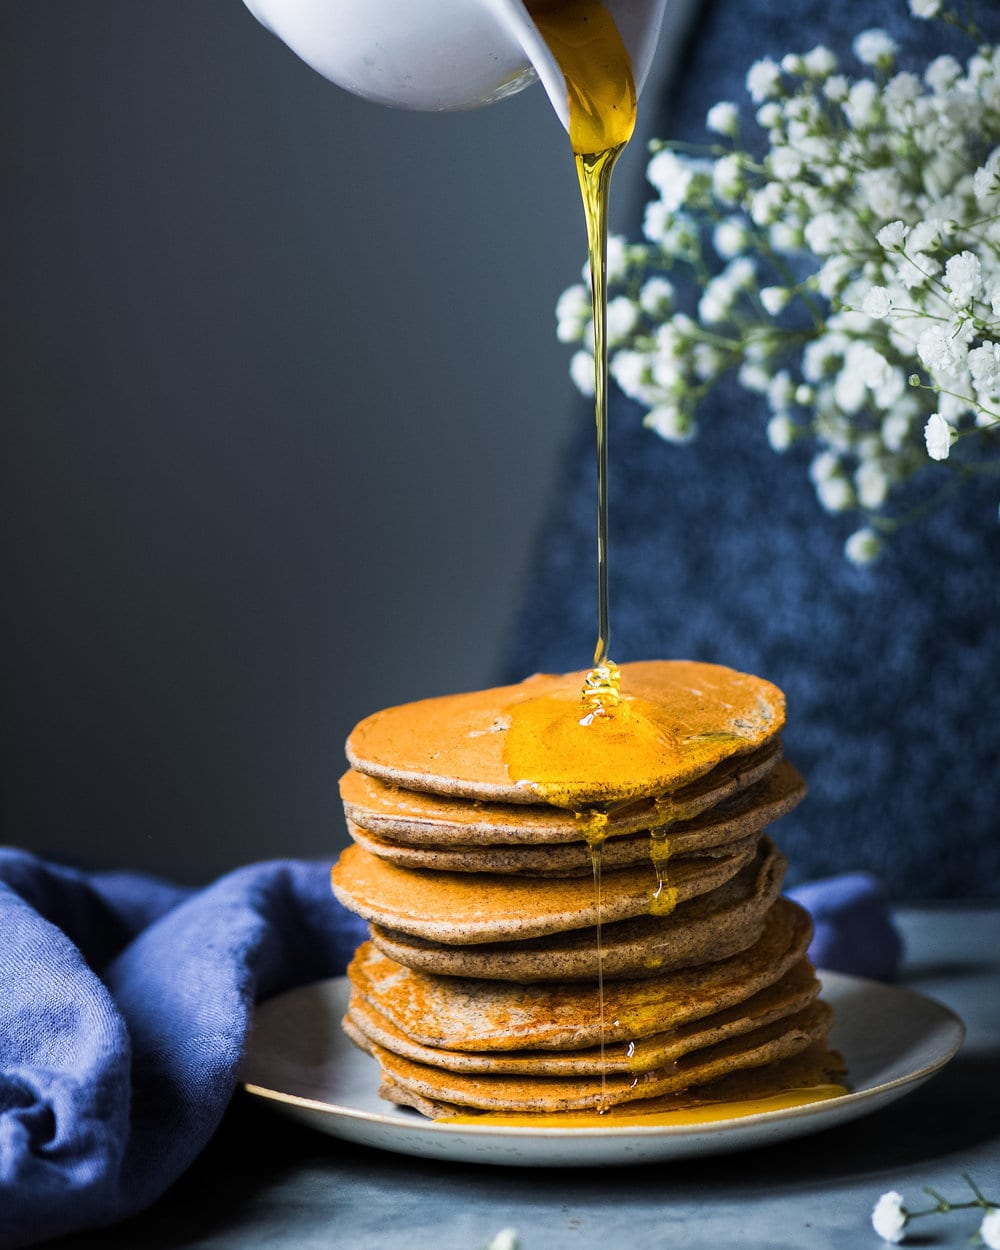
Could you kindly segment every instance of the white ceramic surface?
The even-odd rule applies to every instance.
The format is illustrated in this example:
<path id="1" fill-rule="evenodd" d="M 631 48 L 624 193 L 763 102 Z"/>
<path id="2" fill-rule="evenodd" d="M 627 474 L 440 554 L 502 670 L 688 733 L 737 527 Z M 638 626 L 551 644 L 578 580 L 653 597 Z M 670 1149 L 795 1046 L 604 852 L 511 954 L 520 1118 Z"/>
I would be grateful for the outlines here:
<path id="1" fill-rule="evenodd" d="M 837 1012 L 832 1044 L 843 1053 L 849 1066 L 852 1093 L 802 1107 L 695 1126 L 582 1128 L 530 1128 L 490 1125 L 456 1126 L 430 1120 L 379 1099 L 377 1064 L 348 1041 L 339 1027 L 349 994 L 345 977 L 319 983 L 274 998 L 260 1007 L 241 1077 L 248 1091 L 283 1114 L 334 1136 L 365 1145 L 427 1158 L 521 1166 L 606 1166 L 721 1153 L 770 1144 L 844 1123 L 878 1109 L 927 1080 L 956 1054 L 965 1032 L 962 1023 L 948 1008 L 910 991 L 840 974 L 823 973 L 824 996 Z"/>
<path id="2" fill-rule="evenodd" d="M 540 78 L 561 123 L 568 128 L 566 91 L 563 76 L 521 0 L 244 0 L 253 15 L 319 73 L 353 93 L 391 106 L 434 111 L 472 108 L 501 99 Z M 605 0 L 632 58 L 634 79 L 639 90 L 649 72 L 667 0 Z"/>

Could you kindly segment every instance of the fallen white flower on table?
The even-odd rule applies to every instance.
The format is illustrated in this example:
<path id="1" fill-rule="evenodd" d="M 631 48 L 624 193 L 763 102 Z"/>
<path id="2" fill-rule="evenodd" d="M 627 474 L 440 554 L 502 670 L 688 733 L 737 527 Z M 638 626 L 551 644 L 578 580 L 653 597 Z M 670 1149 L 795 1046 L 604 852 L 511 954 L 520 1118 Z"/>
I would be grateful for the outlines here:
<path id="1" fill-rule="evenodd" d="M 519 1250 L 520 1241 L 518 1231 L 512 1227 L 508 1227 L 499 1231 L 483 1250 Z"/>
<path id="2" fill-rule="evenodd" d="M 896 1245 L 902 1242 L 908 1218 L 908 1214 L 903 1204 L 902 1195 L 894 1190 L 881 1195 L 872 1211 L 871 1220 L 874 1231 L 885 1241 Z"/>
<path id="3" fill-rule="evenodd" d="M 980 1226 L 979 1235 L 988 1250 L 1000 1250 L 1000 1208 L 994 1207 L 985 1214 Z"/>
<path id="4" fill-rule="evenodd" d="M 934 1206 L 915 1211 L 906 1207 L 902 1195 L 894 1190 L 881 1195 L 871 1212 L 871 1223 L 876 1233 L 885 1241 L 892 1244 L 899 1244 L 905 1240 L 908 1227 L 914 1220 L 937 1214 L 945 1215 L 958 1211 L 977 1209 L 984 1211 L 979 1230 L 979 1240 L 990 1250 L 1000 1250 L 1000 1204 L 987 1198 L 970 1176 L 964 1175 L 964 1179 L 974 1195 L 972 1199 L 964 1201 L 952 1201 L 927 1185 L 923 1191 L 934 1200 Z"/>

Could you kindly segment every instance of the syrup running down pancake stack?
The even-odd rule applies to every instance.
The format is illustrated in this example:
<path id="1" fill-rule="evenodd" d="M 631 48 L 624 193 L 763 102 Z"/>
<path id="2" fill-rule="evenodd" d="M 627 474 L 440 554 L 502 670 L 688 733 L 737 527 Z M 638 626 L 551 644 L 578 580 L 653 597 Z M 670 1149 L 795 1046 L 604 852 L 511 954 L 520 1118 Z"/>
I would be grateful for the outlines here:
<path id="1" fill-rule="evenodd" d="M 620 704 L 589 715 L 580 700 L 585 673 L 534 677 L 516 686 L 427 700 L 379 712 L 358 724 L 346 745 L 351 766 L 340 786 L 353 842 L 332 871 L 336 897 L 370 922 L 370 935 L 348 969 L 352 992 L 344 1030 L 380 1063 L 383 1097 L 433 1115 L 652 1114 L 677 1106 L 823 1088 L 843 1069 L 825 1044 L 832 1018 L 805 953 L 812 931 L 806 912 L 779 895 L 786 862 L 763 831 L 804 797 L 805 783 L 780 754 L 785 699 L 769 682 L 714 665 L 664 661 L 623 665 Z"/>

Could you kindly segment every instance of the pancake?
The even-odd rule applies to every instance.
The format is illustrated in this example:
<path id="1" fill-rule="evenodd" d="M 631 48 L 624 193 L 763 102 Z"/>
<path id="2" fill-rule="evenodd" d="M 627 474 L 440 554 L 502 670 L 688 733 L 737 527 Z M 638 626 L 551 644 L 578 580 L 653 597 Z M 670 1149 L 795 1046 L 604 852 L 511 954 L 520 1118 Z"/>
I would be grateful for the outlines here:
<path id="1" fill-rule="evenodd" d="M 482 839 L 470 844 L 414 845 L 402 844 L 373 833 L 348 818 L 348 829 L 353 840 L 369 852 L 398 866 L 460 872 L 487 872 L 517 875 L 589 875 L 592 871 L 591 848 L 578 832 L 576 842 L 535 845 L 495 846 Z M 658 827 L 658 834 L 665 830 L 666 846 L 671 858 L 711 853 L 714 849 L 753 834 L 757 834 L 796 807 L 806 793 L 805 781 L 789 763 L 782 761 L 766 779 L 693 820 Z M 616 836 L 610 819 L 602 846 L 602 867 L 605 872 L 649 862 L 651 854 L 649 830 L 623 836 Z"/>
<path id="2" fill-rule="evenodd" d="M 410 1092 L 430 1103 L 495 1112 L 538 1114 L 574 1110 L 585 1111 L 681 1091 L 747 1068 L 759 1067 L 795 1055 L 827 1035 L 832 1019 L 832 1008 L 818 1000 L 796 1014 L 680 1057 L 675 1062 L 637 1074 L 613 1074 L 604 1078 L 462 1074 L 408 1060 L 367 1040 L 364 1047 L 377 1059 L 383 1075 L 383 1095 L 403 1103 Z"/>
<path id="3" fill-rule="evenodd" d="M 669 886 L 665 888 L 653 862 L 603 875 L 599 901 L 590 878 L 513 877 L 497 874 L 448 873 L 400 868 L 368 853 L 356 844 L 346 848 L 331 872 L 334 895 L 349 909 L 380 926 L 447 944 L 473 944 L 539 936 L 573 929 L 594 928 L 599 918 L 605 923 L 674 908 L 677 902 L 708 892 L 736 875 L 755 855 L 759 837 L 753 835 L 732 844 L 724 855 L 680 860 L 670 866 Z"/>
<path id="4" fill-rule="evenodd" d="M 351 768 L 340 780 L 340 791 L 348 821 L 376 837 L 399 845 L 445 847 L 455 843 L 462 846 L 542 844 L 576 842 L 581 839 L 581 824 L 574 812 L 547 805 L 492 802 L 431 794 L 387 783 Z M 766 778 L 779 763 L 782 752 L 780 741 L 771 741 L 752 753 L 724 760 L 705 776 L 668 794 L 609 806 L 605 834 L 610 839 L 651 828 L 690 820 Z"/>
<path id="5" fill-rule="evenodd" d="M 780 891 L 787 861 L 767 838 L 762 838 L 754 859 L 727 882 L 708 893 L 678 905 L 672 913 L 664 916 L 648 915 L 601 926 L 601 966 L 605 979 L 649 977 L 664 971 L 721 959 L 746 949 L 760 937 L 767 913 Z M 435 974 L 527 982 L 546 980 L 585 980 L 595 985 L 598 969 L 596 933 L 588 928 L 518 941 L 459 946 L 433 942 L 371 924 L 371 940 L 382 953 L 411 968 Z"/>
<path id="6" fill-rule="evenodd" d="M 842 1057 L 818 1039 L 789 1057 L 773 1060 L 759 1067 L 738 1069 L 702 1083 L 689 1085 L 680 1091 L 602 1106 L 599 1124 L 603 1128 L 632 1125 L 669 1123 L 669 1117 L 679 1112 L 688 1115 L 694 1109 L 718 1109 L 724 1118 L 737 1113 L 739 1105 L 788 1093 L 794 1093 L 796 1103 L 809 1101 L 808 1092 L 815 1089 L 820 1098 L 835 1092 L 846 1071 Z M 403 1088 L 384 1073 L 379 1093 L 388 1100 L 415 1108 L 429 1118 L 444 1119 L 475 1116 L 477 1109 L 424 1097 L 414 1089 Z M 539 1114 L 539 1122 L 548 1128 L 575 1127 L 580 1123 L 580 1112 L 561 1112 L 548 1109 L 542 1113 L 529 1113 L 530 1121 Z M 494 1112 L 489 1119 L 502 1124 L 507 1117 Z M 510 1115 L 510 1122 L 516 1126 L 527 1121 Z M 583 1124 L 593 1128 L 593 1121 L 588 1115 Z"/>
<path id="7" fill-rule="evenodd" d="M 819 983 L 808 961 L 800 960 L 775 984 L 764 989 L 737 1006 L 690 1023 L 627 1044 L 570 1051 L 464 1052 L 430 1047 L 414 1041 L 357 994 L 352 995 L 344 1027 L 350 1037 L 363 1048 L 370 1042 L 405 1058 L 452 1072 L 490 1074 L 600 1077 L 602 1073 L 635 1075 L 672 1063 L 685 1055 L 801 1012 L 813 1002 L 819 993 Z"/>
<path id="8" fill-rule="evenodd" d="M 778 737 L 785 720 L 784 695 L 770 682 L 720 666 L 688 661 L 648 661 L 621 666 L 622 700 L 612 715 L 581 718 L 581 692 L 586 674 L 536 675 L 516 685 L 419 701 L 378 712 L 359 723 L 348 738 L 347 758 L 355 770 L 389 783 L 420 791 L 513 804 L 545 802 L 569 809 L 654 797 L 672 792 L 709 773 L 725 760 L 750 753 Z"/>
<path id="9" fill-rule="evenodd" d="M 604 1044 L 626 1043 L 725 1010 L 777 981 L 804 956 L 813 929 L 807 913 L 788 899 L 780 899 L 771 907 L 760 939 L 747 950 L 723 960 L 646 979 L 612 981 L 604 986 L 603 1029 L 594 986 L 570 982 L 519 983 L 432 976 L 400 966 L 367 942 L 360 947 L 347 971 L 354 991 L 407 1036 L 427 1046 L 462 1051 L 549 1050 L 581 1049 Z"/>

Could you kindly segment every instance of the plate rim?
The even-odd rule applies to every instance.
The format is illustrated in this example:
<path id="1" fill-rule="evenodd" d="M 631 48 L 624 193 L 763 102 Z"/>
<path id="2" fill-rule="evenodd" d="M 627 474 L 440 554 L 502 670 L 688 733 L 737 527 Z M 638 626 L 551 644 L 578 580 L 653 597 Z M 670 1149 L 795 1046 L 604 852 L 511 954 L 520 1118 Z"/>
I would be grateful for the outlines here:
<path id="1" fill-rule="evenodd" d="M 257 1082 L 240 1079 L 239 1084 L 248 1094 L 267 1103 L 378 1126 L 403 1134 L 416 1133 L 447 1137 L 497 1138 L 513 1142 L 522 1139 L 552 1140 L 570 1138 L 574 1140 L 637 1138 L 644 1140 L 663 1138 L 710 1137 L 780 1122 L 784 1123 L 848 1112 L 873 1102 L 872 1109 L 927 1081 L 950 1062 L 960 1050 L 966 1035 L 966 1025 L 954 1010 L 937 999 L 910 988 L 844 973 L 818 969 L 823 993 L 843 994 L 849 989 L 869 989 L 888 996 L 897 995 L 933 1008 L 940 1013 L 938 1024 L 952 1029 L 949 1042 L 933 1060 L 885 1081 L 814 1102 L 689 1125 L 508 1125 L 496 1122 L 458 1124 L 421 1117 L 410 1122 L 400 1109 L 377 1112 L 279 1090 Z M 277 1004 L 288 997 L 347 982 L 346 975 L 313 982 L 270 998 L 261 1008 Z M 247 1047 L 248 1056 L 252 1048 L 252 1032 Z"/>

